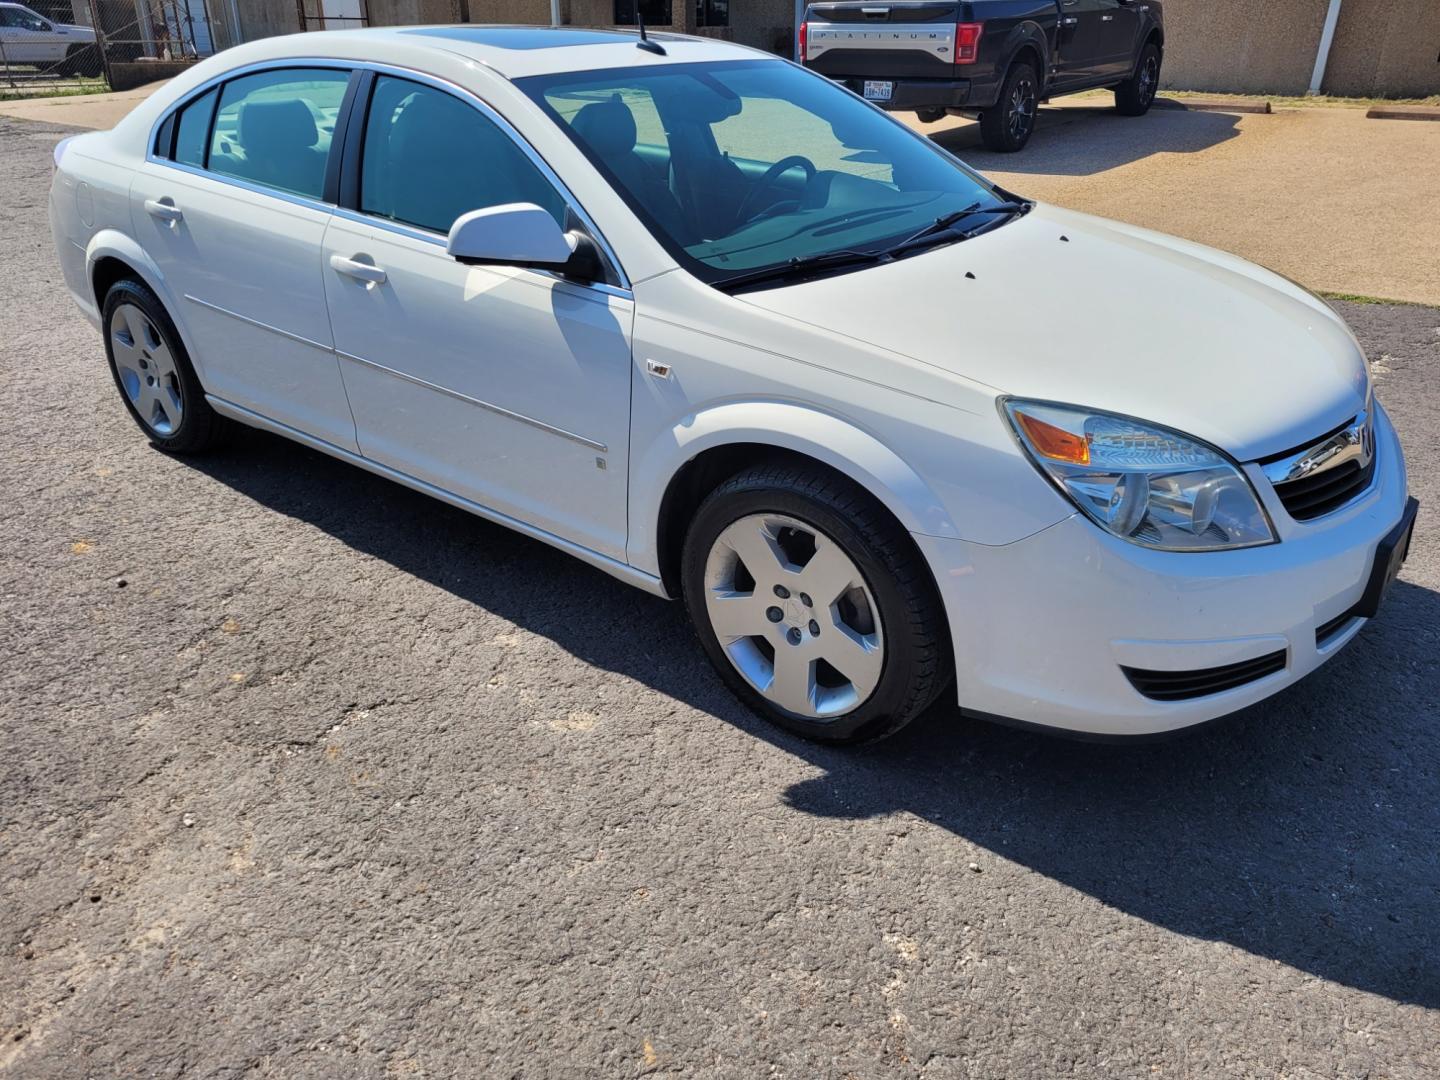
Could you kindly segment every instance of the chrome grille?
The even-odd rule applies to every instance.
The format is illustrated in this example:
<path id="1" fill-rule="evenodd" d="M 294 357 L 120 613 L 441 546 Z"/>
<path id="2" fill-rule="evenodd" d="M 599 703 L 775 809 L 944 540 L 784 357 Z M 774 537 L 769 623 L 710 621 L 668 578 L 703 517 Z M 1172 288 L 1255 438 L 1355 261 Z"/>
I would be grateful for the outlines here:
<path id="1" fill-rule="evenodd" d="M 1372 409 L 1368 409 L 1313 444 L 1264 459 L 1259 463 L 1288 513 L 1296 521 L 1310 521 L 1340 509 L 1369 489 L 1375 470 L 1375 441 Z"/>

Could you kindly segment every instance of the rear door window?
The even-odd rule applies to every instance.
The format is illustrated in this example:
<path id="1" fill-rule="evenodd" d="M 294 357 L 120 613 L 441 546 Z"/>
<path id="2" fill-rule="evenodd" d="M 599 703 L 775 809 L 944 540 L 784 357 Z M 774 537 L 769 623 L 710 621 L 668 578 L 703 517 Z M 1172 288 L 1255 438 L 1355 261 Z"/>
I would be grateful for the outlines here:
<path id="1" fill-rule="evenodd" d="M 342 70 L 290 68 L 263 72 L 226 82 L 220 94 L 209 150 L 208 167 L 212 172 L 318 200 L 323 196 L 326 167 L 336 122 L 351 73 Z"/>

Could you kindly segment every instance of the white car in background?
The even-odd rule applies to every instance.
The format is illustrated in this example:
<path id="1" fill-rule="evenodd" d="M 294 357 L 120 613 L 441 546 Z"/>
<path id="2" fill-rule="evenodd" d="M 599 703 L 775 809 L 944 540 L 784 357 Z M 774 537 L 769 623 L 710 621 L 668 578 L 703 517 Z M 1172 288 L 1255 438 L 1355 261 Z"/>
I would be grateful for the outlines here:
<path id="1" fill-rule="evenodd" d="M 280 434 L 550 543 L 648 591 L 684 598 L 708 656 L 742 700 L 783 727 L 823 741 L 859 742 L 892 733 L 944 693 L 973 713 L 1103 736 L 1168 732 L 1249 706 L 1317 669 L 1372 617 L 1405 556 L 1415 516 L 1397 434 L 1372 392 L 1364 354 L 1336 312 L 1298 286 L 1240 259 L 1153 232 L 1029 202 L 1001 190 L 864 100 L 796 64 L 719 41 L 577 29 L 461 26 L 382 29 L 276 37 L 230 49 L 177 77 L 110 130 L 59 143 L 50 212 L 65 283 L 102 335 L 120 397 L 153 444 L 178 454 L 207 450 L 232 422 Z"/>
<path id="2" fill-rule="evenodd" d="M 64 73 L 99 75 L 101 68 L 94 30 L 88 27 L 59 23 L 44 18 L 29 8 L 16 3 L 0 2 L 0 61 L 7 65 L 32 65 L 42 68 L 57 68 Z"/>

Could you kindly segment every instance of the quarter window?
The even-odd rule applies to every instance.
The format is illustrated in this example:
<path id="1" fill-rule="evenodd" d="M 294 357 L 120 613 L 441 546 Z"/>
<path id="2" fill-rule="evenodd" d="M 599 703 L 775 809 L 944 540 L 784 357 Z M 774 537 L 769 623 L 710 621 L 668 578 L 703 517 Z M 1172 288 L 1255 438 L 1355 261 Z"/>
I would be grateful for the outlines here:
<path id="1" fill-rule="evenodd" d="M 330 69 L 282 69 L 242 77 L 226 83 L 220 95 L 209 152 L 208 169 L 217 173 L 318 200 L 323 195 L 325 172 L 334 129 L 349 78 L 349 72 Z"/>
<path id="2" fill-rule="evenodd" d="M 469 211 L 516 202 L 535 203 L 548 211 L 564 228 L 565 200 L 509 136 L 476 108 L 443 91 L 403 79 L 381 75 L 376 82 L 367 119 L 363 146 L 359 210 L 440 233 L 447 233 L 456 218 Z"/>
<path id="3" fill-rule="evenodd" d="M 206 142 L 218 94 L 218 90 L 211 90 L 187 105 L 178 115 L 178 128 L 174 148 L 173 161 L 203 168 Z"/>

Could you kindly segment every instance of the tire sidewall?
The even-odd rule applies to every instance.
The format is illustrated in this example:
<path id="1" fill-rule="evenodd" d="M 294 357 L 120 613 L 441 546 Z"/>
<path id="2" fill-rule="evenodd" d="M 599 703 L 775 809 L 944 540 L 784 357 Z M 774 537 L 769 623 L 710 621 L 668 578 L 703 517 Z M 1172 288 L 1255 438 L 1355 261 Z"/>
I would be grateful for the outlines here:
<path id="1" fill-rule="evenodd" d="M 774 487 L 725 492 L 706 501 L 697 513 L 686 539 L 682 560 L 682 589 L 692 624 L 704 650 L 732 692 L 750 708 L 788 730 L 819 742 L 863 742 L 871 732 L 886 732 L 892 716 L 904 706 L 912 673 L 908 640 L 898 631 L 906 603 L 891 573 L 865 539 L 844 518 L 822 503 L 795 492 Z M 766 699 L 736 670 L 710 624 L 704 595 L 706 563 L 716 538 L 734 521 L 753 514 L 778 514 L 796 518 L 837 542 L 855 563 L 878 606 L 876 617 L 881 627 L 885 656 L 880 679 L 870 697 L 857 709 L 840 717 L 822 721 L 787 712 Z"/>
<path id="2" fill-rule="evenodd" d="M 149 288 L 137 281 L 126 279 L 115 284 L 106 295 L 102 311 L 102 332 L 107 360 L 114 384 L 126 409 L 153 445 L 168 451 L 185 452 L 203 444 L 209 433 L 201 430 L 208 410 L 203 391 L 195 375 L 187 353 L 174 324 L 163 305 Z M 111 326 L 115 309 L 124 304 L 130 304 L 140 309 L 156 326 L 173 355 L 180 385 L 182 417 L 180 423 L 172 435 L 164 436 L 154 431 L 139 413 L 125 389 L 115 360 Z"/>
<path id="3" fill-rule="evenodd" d="M 1037 72 L 1028 61 L 1021 60 L 1011 65 L 1001 85 L 1000 96 L 995 109 L 988 111 L 982 118 L 982 124 L 989 130 L 984 132 L 987 146 L 1000 152 L 1017 152 L 1025 147 L 1034 132 L 1038 121 L 1038 107 L 1040 96 L 1040 87 Z M 1034 90 L 1037 112 L 1032 115 L 1030 124 L 1023 138 L 1017 140 L 1010 131 L 1009 118 L 1011 97 L 1016 86 L 1027 75 L 1030 79 Z M 989 124 L 983 123 L 988 118 Z"/>

